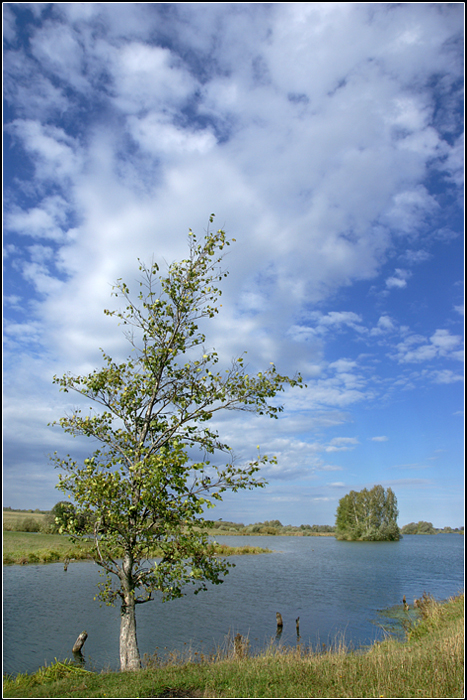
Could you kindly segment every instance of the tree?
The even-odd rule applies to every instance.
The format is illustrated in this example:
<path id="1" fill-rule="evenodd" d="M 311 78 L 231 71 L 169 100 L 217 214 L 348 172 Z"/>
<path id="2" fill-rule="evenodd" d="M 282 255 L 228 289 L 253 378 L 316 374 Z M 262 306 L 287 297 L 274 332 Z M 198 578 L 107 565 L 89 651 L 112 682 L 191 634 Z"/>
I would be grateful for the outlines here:
<path id="1" fill-rule="evenodd" d="M 398 512 L 397 505 L 397 500 L 393 491 L 389 488 L 385 491 L 381 485 L 375 485 L 369 492 L 366 488 L 359 492 L 352 491 L 340 500 L 336 515 L 336 539 L 347 540 L 378 541 L 400 539 L 400 533 L 397 523 Z"/>
<path id="2" fill-rule="evenodd" d="M 57 533 L 62 527 L 62 531 L 68 527 L 69 521 L 73 521 L 72 527 L 77 531 L 88 532 L 92 529 L 92 525 L 84 515 L 76 512 L 75 506 L 70 501 L 58 501 L 47 515 L 45 520 L 47 527 L 47 531 L 53 533 Z"/>
<path id="3" fill-rule="evenodd" d="M 116 283 L 112 294 L 125 300 L 125 310 L 104 312 L 127 326 L 126 336 L 133 350 L 125 362 L 117 362 L 103 352 L 104 366 L 84 376 L 53 377 L 64 392 L 76 391 L 99 408 L 85 415 L 79 407 L 58 422 L 66 433 L 95 439 L 101 444 L 82 465 L 70 457 L 52 457 L 60 471 L 58 487 L 72 498 L 76 513 L 94 523 L 92 556 L 105 572 L 105 582 L 100 587 L 99 598 L 110 605 L 121 600 L 120 653 L 121 671 L 140 668 L 140 657 L 137 643 L 135 605 L 150 601 L 157 590 L 165 601 L 182 596 L 191 583 L 196 593 L 222 581 L 229 565 L 215 557 L 205 532 L 204 509 L 213 507 L 227 489 L 233 492 L 265 485 L 257 473 L 262 465 L 276 460 L 258 452 L 257 459 L 237 467 L 231 448 L 221 440 L 216 430 L 208 427 L 210 419 L 220 410 L 240 410 L 276 418 L 283 408 L 270 402 L 285 385 L 301 386 L 301 376 L 291 378 L 278 374 L 272 362 L 266 371 L 251 376 L 246 372 L 244 355 L 234 360 L 224 372 L 217 371 L 218 354 L 204 349 L 205 337 L 198 326 L 218 313 L 219 282 L 228 274 L 219 268 L 227 241 L 225 231 L 208 232 L 200 244 L 190 230 L 189 258 L 171 264 L 163 277 L 156 262 L 148 267 L 140 262 L 141 279 L 136 300 L 122 279 Z M 66 518 L 61 527 L 76 540 L 82 538 L 77 518 Z M 148 561 L 156 544 L 160 553 L 158 561 Z"/>
<path id="4" fill-rule="evenodd" d="M 412 522 L 404 526 L 401 530 L 402 534 L 435 534 L 436 532 L 431 522 L 423 521 L 419 521 L 416 523 Z"/>

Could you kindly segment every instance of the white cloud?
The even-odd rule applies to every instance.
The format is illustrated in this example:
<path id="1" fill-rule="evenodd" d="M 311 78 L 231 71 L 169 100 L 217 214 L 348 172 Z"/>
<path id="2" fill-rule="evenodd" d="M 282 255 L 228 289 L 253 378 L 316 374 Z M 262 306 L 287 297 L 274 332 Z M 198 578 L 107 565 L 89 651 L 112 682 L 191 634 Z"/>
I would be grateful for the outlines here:
<path id="1" fill-rule="evenodd" d="M 113 100 L 116 106 L 125 114 L 137 114 L 144 110 L 160 110 L 173 109 L 189 96 L 196 89 L 197 84 L 174 53 L 168 49 L 139 42 L 129 42 L 114 51 L 113 59 L 110 64 L 109 69 L 112 73 L 114 94 Z"/>
<path id="2" fill-rule="evenodd" d="M 395 324 L 391 318 L 387 315 L 382 315 L 378 320 L 377 325 L 371 329 L 370 334 L 372 336 L 378 336 L 387 334 L 396 330 Z"/>
<path id="3" fill-rule="evenodd" d="M 289 329 L 289 333 L 296 341 L 305 341 L 314 338 L 326 336 L 328 333 L 341 331 L 349 328 L 354 330 L 358 333 L 366 333 L 366 329 L 363 324 L 361 315 L 354 312 L 331 311 L 326 314 L 316 311 L 308 314 L 308 325 L 294 325 Z"/>
<path id="4" fill-rule="evenodd" d="M 430 338 L 431 343 L 436 347 L 437 347 L 439 352 L 444 355 L 448 353 L 458 346 L 461 341 L 460 336 L 454 336 L 450 334 L 450 332 L 444 329 L 437 329 L 433 335 Z"/>
<path id="5" fill-rule="evenodd" d="M 16 233 L 33 237 L 60 241 L 64 241 L 67 228 L 67 216 L 70 212 L 70 205 L 60 196 L 55 195 L 44 198 L 39 206 L 33 207 L 27 210 L 15 207 L 7 214 L 5 223 L 7 228 Z"/>
<path id="6" fill-rule="evenodd" d="M 451 357 L 455 359 L 461 359 L 457 349 L 461 343 L 461 337 L 457 335 L 452 335 L 447 329 L 437 329 L 433 335 L 428 340 L 424 337 L 419 335 L 410 335 L 402 342 L 397 345 L 397 360 L 402 363 L 415 362 L 422 362 L 441 357 Z"/>
<path id="7" fill-rule="evenodd" d="M 410 264 L 417 264 L 425 262 L 431 258 L 431 254 L 424 250 L 421 249 L 417 250 L 407 250 L 402 257 L 405 260 Z"/>
<path id="8" fill-rule="evenodd" d="M 393 288 L 397 288 L 401 289 L 407 286 L 407 279 L 411 276 L 411 272 L 409 271 L 398 268 L 395 271 L 393 276 L 386 279 L 386 285 L 389 289 Z"/>
<path id="9" fill-rule="evenodd" d="M 53 181 L 60 188 L 65 185 L 69 178 L 75 178 L 80 174 L 82 151 L 79 150 L 79 145 L 74 138 L 68 135 L 63 128 L 40 123 L 36 120 L 28 119 L 17 119 L 7 126 L 7 131 L 20 141 L 33 160 L 35 168 L 35 176 L 41 180 Z"/>
<path id="10" fill-rule="evenodd" d="M 451 370 L 445 369 L 436 372 L 433 374 L 435 382 L 441 384 L 448 384 L 465 381 L 463 375 L 457 374 Z"/>
<path id="11" fill-rule="evenodd" d="M 85 92 L 89 89 L 88 81 L 84 75 L 84 65 L 86 60 L 80 40 L 80 36 L 74 32 L 70 26 L 62 23 L 46 22 L 33 35 L 30 40 L 32 53 L 45 72 L 49 72 L 71 84 L 75 89 Z"/>
<path id="12" fill-rule="evenodd" d="M 358 438 L 340 437 L 335 438 L 331 439 L 330 443 L 325 447 L 325 451 L 328 452 L 347 451 L 355 448 L 355 446 L 359 444 Z"/>
<path id="13" fill-rule="evenodd" d="M 130 132 L 135 140 L 149 153 L 158 154 L 170 154 L 174 155 L 195 153 L 204 154 L 213 148 L 216 143 L 214 135 L 208 130 L 196 131 L 178 128 L 164 119 L 161 115 L 151 114 L 143 118 L 129 117 L 128 122 Z"/>

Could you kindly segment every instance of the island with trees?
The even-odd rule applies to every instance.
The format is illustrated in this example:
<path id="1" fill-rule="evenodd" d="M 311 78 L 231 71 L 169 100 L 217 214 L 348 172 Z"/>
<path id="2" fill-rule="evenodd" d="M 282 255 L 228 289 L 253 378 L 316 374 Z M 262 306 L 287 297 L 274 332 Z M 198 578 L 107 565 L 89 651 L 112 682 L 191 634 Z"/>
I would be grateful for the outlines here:
<path id="1" fill-rule="evenodd" d="M 391 488 L 385 489 L 380 485 L 375 485 L 371 490 L 365 489 L 359 492 L 353 491 L 340 499 L 336 517 L 336 538 L 340 540 L 359 541 L 396 541 L 400 539 L 401 533 L 397 524 L 398 513 L 396 496 Z"/>

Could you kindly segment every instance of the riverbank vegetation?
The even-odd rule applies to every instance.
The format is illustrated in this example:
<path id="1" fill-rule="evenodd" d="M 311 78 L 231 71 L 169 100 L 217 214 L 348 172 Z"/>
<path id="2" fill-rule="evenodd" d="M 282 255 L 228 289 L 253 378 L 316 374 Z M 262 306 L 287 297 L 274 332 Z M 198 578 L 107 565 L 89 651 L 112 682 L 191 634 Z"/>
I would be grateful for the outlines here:
<path id="1" fill-rule="evenodd" d="M 138 697 L 169 698 L 181 697 L 244 698 L 301 698 L 310 697 L 333 698 L 464 698 L 464 596 L 460 595 L 441 604 L 426 596 L 416 621 L 407 618 L 407 639 L 403 642 L 391 638 L 375 644 L 366 651 L 350 651 L 341 644 L 314 653 L 300 644 L 290 649 L 274 645 L 255 657 L 248 652 L 248 640 L 236 638 L 210 658 L 191 652 L 183 656 L 175 654 L 163 662 L 157 657 L 146 659 L 145 667 L 141 671 L 92 673 L 69 662 L 56 662 L 31 675 L 24 674 L 4 680 L 4 697 L 39 698 L 43 697 L 132 698 Z"/>
<path id="2" fill-rule="evenodd" d="M 64 535 L 27 532 L 4 531 L 3 536 L 3 565 L 18 564 L 22 565 L 29 564 L 42 564 L 62 561 L 67 564 L 73 561 L 87 560 L 91 559 L 91 552 L 92 542 L 72 543 L 69 537 Z M 223 544 L 214 543 L 211 547 L 213 555 L 225 557 L 266 553 L 272 551 L 267 548 L 248 546 L 233 547 Z M 162 554 L 155 546 L 147 555 L 151 558 L 157 558 Z"/>

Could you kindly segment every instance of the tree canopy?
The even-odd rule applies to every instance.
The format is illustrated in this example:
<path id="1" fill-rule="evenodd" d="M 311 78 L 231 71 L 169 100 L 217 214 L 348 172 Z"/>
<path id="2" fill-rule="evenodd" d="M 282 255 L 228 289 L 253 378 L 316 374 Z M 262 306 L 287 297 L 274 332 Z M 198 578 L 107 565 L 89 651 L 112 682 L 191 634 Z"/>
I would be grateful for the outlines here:
<path id="1" fill-rule="evenodd" d="M 121 603 L 120 662 L 122 671 L 140 667 L 136 633 L 135 605 L 151 601 L 156 591 L 166 601 L 183 595 L 189 584 L 197 591 L 206 590 L 208 583 L 220 583 L 227 572 L 227 564 L 214 556 L 205 531 L 204 511 L 222 499 L 223 493 L 265 485 L 258 473 L 262 465 L 275 459 L 259 452 L 251 462 L 238 465 L 232 451 L 209 422 L 217 412 L 226 410 L 245 411 L 276 418 L 283 408 L 272 400 L 285 385 L 300 386 L 302 378 L 279 375 L 272 361 L 265 371 L 248 375 L 243 354 L 222 371 L 217 368 L 219 359 L 215 350 L 205 349 L 206 338 L 198 325 L 218 314 L 219 282 L 228 274 L 220 268 L 224 248 L 230 244 L 224 231 L 208 232 L 201 243 L 190 230 L 188 258 L 170 265 L 165 275 L 160 275 L 157 263 L 139 265 L 141 276 L 136 297 L 122 279 L 114 286 L 114 295 L 124 300 L 124 310 L 104 312 L 124 325 L 132 351 L 125 361 L 116 361 L 103 351 L 104 366 L 82 377 L 69 374 L 53 379 L 64 392 L 74 391 L 91 401 L 94 407 L 85 413 L 79 407 L 57 422 L 71 436 L 84 436 L 100 444 L 82 463 L 70 457 L 53 456 L 59 471 L 59 488 L 73 500 L 76 517 L 68 511 L 61 527 L 76 539 L 85 536 L 78 524 L 80 514 L 93 524 L 94 558 L 107 574 L 98 594 L 106 604 Z M 156 544 L 162 556 L 155 561 L 149 557 Z"/>
<path id="2" fill-rule="evenodd" d="M 369 492 L 366 488 L 359 492 L 353 491 L 340 499 L 336 517 L 336 538 L 342 540 L 381 541 L 398 540 L 401 536 L 397 523 L 398 512 L 397 505 L 397 500 L 393 491 L 389 488 L 385 491 L 381 485 L 376 485 Z"/>
<path id="3" fill-rule="evenodd" d="M 402 534 L 435 534 L 436 530 L 431 522 L 425 521 L 419 521 L 416 523 L 412 522 L 404 526 L 401 530 Z"/>

